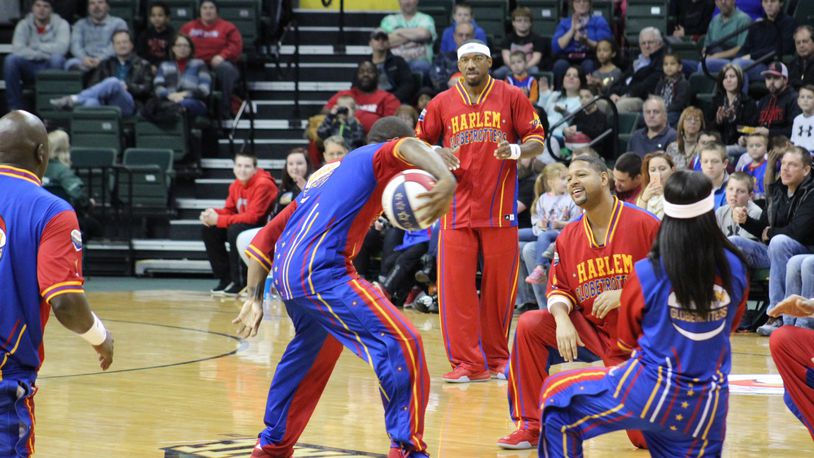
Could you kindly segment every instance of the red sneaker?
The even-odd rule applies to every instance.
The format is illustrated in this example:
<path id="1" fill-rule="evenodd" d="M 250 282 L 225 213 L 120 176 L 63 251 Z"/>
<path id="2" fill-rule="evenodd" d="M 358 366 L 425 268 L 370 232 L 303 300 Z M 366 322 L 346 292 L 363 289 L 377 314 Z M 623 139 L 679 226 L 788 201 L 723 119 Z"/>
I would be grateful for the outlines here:
<path id="1" fill-rule="evenodd" d="M 529 449 L 537 447 L 539 439 L 539 430 L 535 429 L 519 429 L 506 436 L 500 438 L 497 442 L 498 446 L 504 449 L 518 450 Z"/>
<path id="2" fill-rule="evenodd" d="M 458 366 L 452 371 L 442 376 L 442 378 L 445 382 L 452 383 L 458 383 L 481 382 L 488 381 L 491 377 L 489 371 L 487 370 L 479 372 L 470 371 L 460 366 Z"/>
<path id="3" fill-rule="evenodd" d="M 294 453 L 293 448 L 283 449 L 270 445 L 264 447 L 260 444 L 260 440 L 258 439 L 254 448 L 252 451 L 251 458 L 288 458 L 293 457 Z"/>
<path id="4" fill-rule="evenodd" d="M 387 456 L 389 458 L 429 458 L 429 454 L 426 452 L 421 452 L 409 451 L 399 448 L 395 447 L 391 447 Z"/>
<path id="5" fill-rule="evenodd" d="M 491 370 L 489 371 L 490 373 L 491 379 L 502 380 L 507 380 L 505 366 L 499 368 L 495 370 Z"/>

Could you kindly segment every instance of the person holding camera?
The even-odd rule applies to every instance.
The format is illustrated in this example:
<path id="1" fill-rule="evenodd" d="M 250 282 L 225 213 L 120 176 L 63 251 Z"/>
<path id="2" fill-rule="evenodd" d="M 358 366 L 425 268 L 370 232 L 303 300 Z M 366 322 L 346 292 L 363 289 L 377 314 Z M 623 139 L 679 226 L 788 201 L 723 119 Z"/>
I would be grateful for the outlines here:
<path id="1" fill-rule="evenodd" d="M 336 105 L 333 106 L 317 130 L 318 137 L 323 141 L 331 136 L 338 135 L 344 138 L 346 144 L 352 149 L 362 146 L 364 142 L 364 132 L 360 122 L 356 119 L 355 114 L 356 105 L 352 96 L 348 95 L 344 95 L 337 98 Z"/>

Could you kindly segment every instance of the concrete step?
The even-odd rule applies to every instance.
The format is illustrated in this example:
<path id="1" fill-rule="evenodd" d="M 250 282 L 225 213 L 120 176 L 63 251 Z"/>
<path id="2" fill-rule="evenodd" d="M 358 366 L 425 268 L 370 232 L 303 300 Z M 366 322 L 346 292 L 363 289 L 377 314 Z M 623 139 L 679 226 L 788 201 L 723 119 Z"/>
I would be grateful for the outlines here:
<path id="1" fill-rule="evenodd" d="M 301 27 L 310 26 L 338 26 L 339 16 L 339 11 L 313 10 L 295 8 L 294 15 Z M 395 13 L 398 11 L 373 11 L 349 9 L 346 3 L 345 14 L 345 24 L 349 26 L 374 28 L 379 26 L 382 18 L 386 15 Z"/>

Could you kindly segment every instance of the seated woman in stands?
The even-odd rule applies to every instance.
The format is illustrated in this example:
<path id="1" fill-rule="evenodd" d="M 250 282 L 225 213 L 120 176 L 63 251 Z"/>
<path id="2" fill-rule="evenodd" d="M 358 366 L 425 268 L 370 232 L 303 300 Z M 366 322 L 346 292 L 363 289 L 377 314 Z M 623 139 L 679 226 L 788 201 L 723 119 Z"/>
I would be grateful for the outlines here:
<path id="1" fill-rule="evenodd" d="M 178 104 L 192 117 L 199 116 L 206 116 L 208 110 L 205 100 L 210 95 L 212 79 L 206 64 L 202 60 L 191 58 L 194 54 L 194 45 L 189 37 L 182 34 L 177 34 L 170 50 L 170 60 L 162 62 L 159 66 L 153 84 L 156 96 L 161 99 L 165 99 Z"/>
<path id="2" fill-rule="evenodd" d="M 713 98 L 710 110 L 706 115 L 707 119 L 707 126 L 721 132 L 723 142 L 727 147 L 727 152 L 732 156 L 745 150 L 745 143 L 739 146 L 739 141 L 744 132 L 738 130 L 742 127 L 755 127 L 757 123 L 758 111 L 755 101 L 743 92 L 744 78 L 741 68 L 734 64 L 726 64 L 718 75 L 718 82 L 715 95 Z"/>

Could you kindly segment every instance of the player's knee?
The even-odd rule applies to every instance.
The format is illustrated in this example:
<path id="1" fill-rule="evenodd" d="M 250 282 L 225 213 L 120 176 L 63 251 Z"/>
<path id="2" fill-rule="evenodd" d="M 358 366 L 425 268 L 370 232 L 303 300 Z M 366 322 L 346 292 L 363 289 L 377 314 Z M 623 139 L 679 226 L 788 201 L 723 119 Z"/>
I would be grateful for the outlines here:
<path id="1" fill-rule="evenodd" d="M 521 314 L 518 320 L 517 327 L 517 334 L 523 334 L 530 333 L 538 330 L 549 322 L 550 320 L 553 324 L 554 318 L 547 310 L 533 310 Z"/>
<path id="2" fill-rule="evenodd" d="M 783 326 L 773 331 L 770 337 L 769 342 L 770 351 L 772 355 L 779 353 L 787 353 L 790 346 L 793 345 L 796 339 L 796 332 L 799 328 L 792 326 Z"/>

